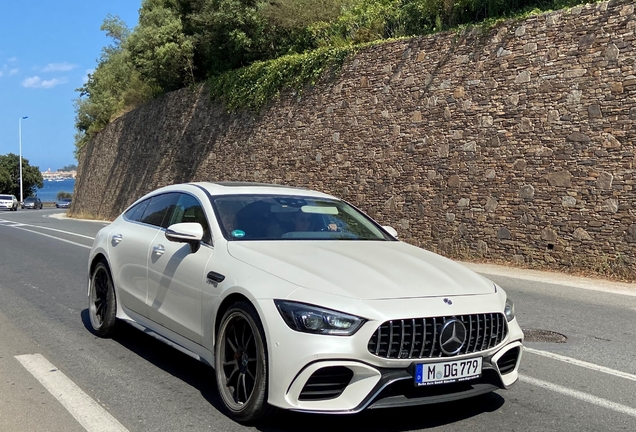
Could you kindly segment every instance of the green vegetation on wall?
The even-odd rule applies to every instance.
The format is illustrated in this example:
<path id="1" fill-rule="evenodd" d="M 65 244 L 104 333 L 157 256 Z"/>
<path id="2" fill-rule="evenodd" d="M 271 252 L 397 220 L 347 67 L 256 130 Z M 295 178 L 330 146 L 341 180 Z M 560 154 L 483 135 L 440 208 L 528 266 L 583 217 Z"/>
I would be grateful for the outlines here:
<path id="1" fill-rule="evenodd" d="M 283 56 L 273 60 L 253 63 L 252 65 L 236 70 L 229 71 L 219 76 L 211 78 L 209 82 L 210 92 L 213 97 L 222 101 L 228 110 L 237 110 L 243 108 L 259 109 L 269 101 L 278 96 L 281 91 L 289 90 L 299 92 L 307 85 L 314 85 L 327 71 L 338 72 L 349 54 L 355 51 L 355 47 L 339 47 L 337 48 L 322 48 L 306 53 Z"/>
<path id="2" fill-rule="evenodd" d="M 361 44 L 395 38 L 429 34 L 463 25 L 526 14 L 530 11 L 544 11 L 562 8 L 590 2 L 575 0 L 143 0 L 137 25 L 132 31 L 117 17 L 107 16 L 101 28 L 114 42 L 103 49 L 97 66 L 85 85 L 78 89 L 79 95 L 75 101 L 76 119 L 76 146 L 79 151 L 85 142 L 116 118 L 153 98 L 170 91 L 206 82 L 210 84 L 213 97 L 221 99 L 231 111 L 242 108 L 258 109 L 284 90 L 301 91 L 304 86 L 314 84 L 326 71 L 337 71 L 347 57 Z"/>

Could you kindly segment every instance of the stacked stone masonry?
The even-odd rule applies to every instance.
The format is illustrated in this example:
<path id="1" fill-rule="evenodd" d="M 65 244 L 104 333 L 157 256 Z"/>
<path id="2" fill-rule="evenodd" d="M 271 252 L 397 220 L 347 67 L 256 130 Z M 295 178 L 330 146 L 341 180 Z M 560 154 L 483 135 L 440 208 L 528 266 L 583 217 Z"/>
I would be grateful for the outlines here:
<path id="1" fill-rule="evenodd" d="M 157 187 L 176 182 L 234 180 L 276 183 L 307 187 L 335 194 L 357 205 L 383 224 L 395 226 L 402 240 L 451 256 L 513 261 L 527 265 L 584 267 L 618 260 L 636 268 L 636 90 L 636 19 L 633 1 L 611 1 L 536 16 L 520 21 L 508 21 L 488 29 L 479 28 L 389 43 L 368 48 L 346 63 L 341 74 L 297 95 L 284 95 L 261 113 L 227 114 L 221 106 L 211 103 L 205 89 L 176 91 L 118 118 L 85 147 L 80 159 L 73 212 L 112 219 L 141 195 Z"/>

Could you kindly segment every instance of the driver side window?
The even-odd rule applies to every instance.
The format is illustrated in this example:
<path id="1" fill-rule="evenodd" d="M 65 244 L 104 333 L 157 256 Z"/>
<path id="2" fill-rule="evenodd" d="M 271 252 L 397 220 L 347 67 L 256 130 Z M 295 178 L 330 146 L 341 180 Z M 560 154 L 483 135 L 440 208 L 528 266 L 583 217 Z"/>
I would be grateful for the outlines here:
<path id="1" fill-rule="evenodd" d="M 203 228 L 203 237 L 202 241 L 207 244 L 211 244 L 211 236 L 208 222 L 201 204 L 195 197 L 184 193 L 185 194 L 180 194 L 179 199 L 172 214 L 172 217 L 168 226 L 173 224 L 180 223 L 195 222 L 200 224 Z"/>

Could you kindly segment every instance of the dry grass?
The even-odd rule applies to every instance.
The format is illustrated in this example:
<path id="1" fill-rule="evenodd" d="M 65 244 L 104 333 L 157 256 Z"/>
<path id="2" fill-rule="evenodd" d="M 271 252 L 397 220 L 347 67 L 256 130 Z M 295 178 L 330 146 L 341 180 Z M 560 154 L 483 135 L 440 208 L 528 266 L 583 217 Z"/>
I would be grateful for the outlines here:
<path id="1" fill-rule="evenodd" d="M 67 217 L 74 219 L 83 220 L 101 221 L 108 222 L 112 222 L 111 220 L 107 220 L 100 216 L 91 213 L 85 212 L 71 212 L 70 209 L 67 213 Z"/>

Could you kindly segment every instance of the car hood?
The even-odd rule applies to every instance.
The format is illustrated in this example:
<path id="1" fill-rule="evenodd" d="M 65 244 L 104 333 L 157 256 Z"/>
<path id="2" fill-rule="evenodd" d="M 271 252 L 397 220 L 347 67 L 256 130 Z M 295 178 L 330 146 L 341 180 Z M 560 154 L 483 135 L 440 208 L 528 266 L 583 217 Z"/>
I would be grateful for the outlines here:
<path id="1" fill-rule="evenodd" d="M 494 284 L 463 266 L 439 255 L 401 242 L 393 241 L 236 241 L 228 243 L 228 253 L 236 259 L 304 288 L 342 296 L 363 299 L 387 299 L 489 294 L 495 291 Z"/>

